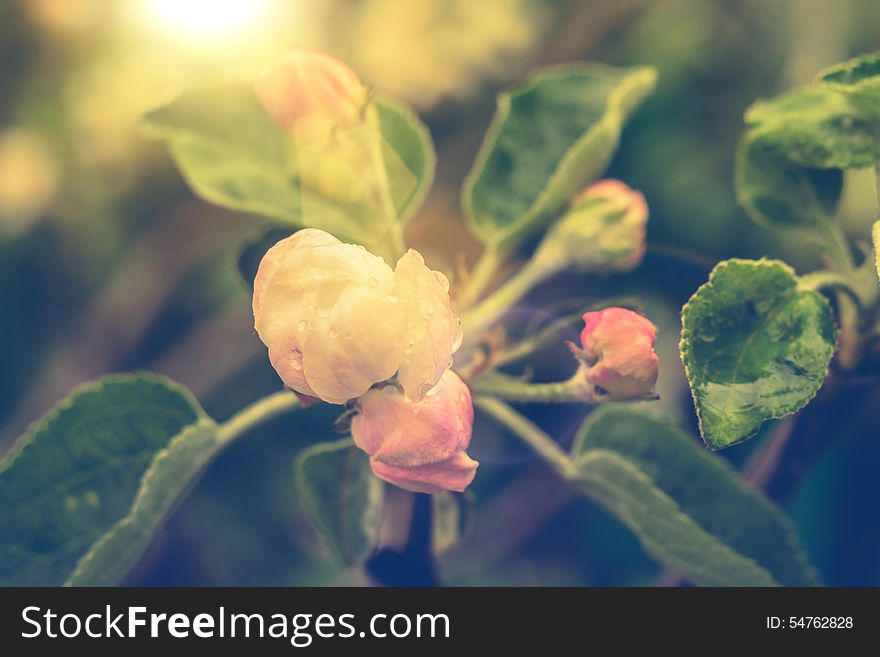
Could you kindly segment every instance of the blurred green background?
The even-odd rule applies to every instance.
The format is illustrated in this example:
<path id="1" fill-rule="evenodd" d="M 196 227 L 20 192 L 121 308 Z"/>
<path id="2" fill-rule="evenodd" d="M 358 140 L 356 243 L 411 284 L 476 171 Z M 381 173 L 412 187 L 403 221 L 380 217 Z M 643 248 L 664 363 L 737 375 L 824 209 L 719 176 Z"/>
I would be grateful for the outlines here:
<path id="1" fill-rule="evenodd" d="M 280 385 L 252 328 L 249 296 L 234 267 L 241 241 L 258 232 L 259 221 L 207 205 L 193 196 L 161 147 L 138 136 L 138 117 L 191 85 L 215 79 L 249 78 L 293 45 L 322 48 L 350 63 L 366 83 L 413 105 L 430 127 L 438 149 L 437 184 L 406 234 L 432 267 L 453 273 L 460 256 L 472 261 L 480 248 L 465 233 L 458 208 L 458 190 L 492 114 L 495 94 L 537 65 L 579 59 L 659 67 L 659 88 L 629 124 L 609 174 L 645 192 L 651 211 L 648 258 L 635 274 L 608 280 L 563 277 L 541 289 L 542 304 L 637 293 L 660 330 L 663 409 L 688 428 L 695 421 L 677 354 L 678 310 L 719 258 L 770 255 L 806 271 L 819 262 L 809 245 L 776 239 L 751 223 L 734 202 L 731 166 L 744 110 L 752 101 L 810 81 L 819 69 L 858 53 L 880 49 L 880 4 L 874 0 L 622 0 L 607 2 L 552 0 L 268 0 L 245 2 L 182 0 L 3 0 L 0 7 L 0 442 L 3 453 L 26 427 L 77 384 L 110 371 L 145 369 L 162 372 L 188 386 L 218 420 Z M 236 444 L 219 458 L 171 520 L 129 583 L 175 585 L 345 584 L 364 581 L 358 573 L 340 571 L 303 518 L 292 481 L 291 460 L 301 447 L 327 438 L 333 409 L 319 408 L 274 423 Z M 478 424 L 472 452 L 482 465 L 473 489 L 476 508 L 472 531 L 441 563 L 442 581 L 453 584 L 629 585 L 674 582 L 644 556 L 635 538 L 603 512 L 574 497 L 524 450 L 488 425 Z M 827 583 L 837 585 L 880 585 L 880 497 L 877 395 L 866 394 L 857 404 L 816 411 L 842 417 L 790 485 L 771 492 L 792 516 Z M 849 174 L 840 217 L 853 241 L 865 240 L 877 211 L 872 172 Z M 562 443 L 569 440 L 583 412 L 568 408 L 551 413 L 529 409 Z M 536 378 L 556 379 L 571 364 L 563 349 L 542 359 Z M 721 455 L 741 465 L 762 442 L 761 436 Z M 527 301 L 519 319 L 535 317 Z"/>

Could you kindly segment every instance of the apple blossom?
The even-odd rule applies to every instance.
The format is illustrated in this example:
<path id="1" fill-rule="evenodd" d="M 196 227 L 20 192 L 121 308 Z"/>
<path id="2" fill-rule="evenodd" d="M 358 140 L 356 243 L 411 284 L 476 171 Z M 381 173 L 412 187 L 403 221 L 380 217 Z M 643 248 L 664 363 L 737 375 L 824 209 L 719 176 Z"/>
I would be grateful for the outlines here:
<path id="1" fill-rule="evenodd" d="M 358 413 L 352 421 L 351 428 L 355 444 L 370 455 L 372 469 L 377 476 L 407 490 L 425 493 L 435 493 L 445 490 L 463 491 L 473 480 L 478 464 L 466 454 L 472 433 L 474 412 L 470 392 L 466 384 L 451 370 L 445 370 L 437 384 L 419 401 L 409 400 L 394 384 L 371 390 L 357 400 Z"/>
<path id="2" fill-rule="evenodd" d="M 346 244 L 322 230 L 304 229 L 274 245 L 262 259 L 254 283 L 253 309 L 257 333 L 268 348 L 271 363 L 285 384 L 296 392 L 339 404 L 360 396 L 374 385 L 397 374 L 407 397 L 416 401 L 437 383 L 461 341 L 461 329 L 450 305 L 447 280 L 443 275 L 428 268 L 416 250 L 407 251 L 393 271 L 382 259 L 358 245 Z"/>
<path id="3" fill-rule="evenodd" d="M 654 389 L 659 373 L 659 360 L 654 350 L 657 328 L 645 317 L 630 310 L 615 307 L 587 313 L 583 316 L 585 326 L 580 335 L 586 367 L 586 378 L 592 388 L 594 399 L 623 400 L 647 398 L 654 394 Z"/>
<path id="4" fill-rule="evenodd" d="M 361 113 L 368 100 L 368 91 L 352 70 L 344 64 L 324 53 L 303 49 L 292 49 L 276 64 L 262 73 L 255 85 L 257 96 L 275 122 L 284 129 L 294 130 L 313 120 L 342 125 L 352 125 L 360 121 Z"/>

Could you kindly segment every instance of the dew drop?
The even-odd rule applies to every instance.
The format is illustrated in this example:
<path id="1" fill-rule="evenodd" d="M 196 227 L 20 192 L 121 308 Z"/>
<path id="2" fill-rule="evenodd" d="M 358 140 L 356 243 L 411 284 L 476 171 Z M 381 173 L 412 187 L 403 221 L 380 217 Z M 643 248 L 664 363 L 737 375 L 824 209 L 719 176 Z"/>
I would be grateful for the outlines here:
<path id="1" fill-rule="evenodd" d="M 328 331 L 328 333 L 329 337 L 334 338 L 338 337 L 339 333 L 338 329 L 334 328 L 336 327 L 331 327 Z"/>
<path id="2" fill-rule="evenodd" d="M 308 326 L 308 322 L 306 320 L 302 320 L 298 323 L 297 327 L 299 332 L 303 332 L 307 330 Z"/>
<path id="3" fill-rule="evenodd" d="M 398 297 L 397 296 L 393 294 L 389 294 L 387 298 L 390 303 L 397 303 L 398 299 Z"/>
<path id="4" fill-rule="evenodd" d="M 321 318 L 325 318 L 328 316 L 329 312 L 327 308 L 326 307 L 322 307 L 316 310 L 316 312 L 317 316 Z"/>
<path id="5" fill-rule="evenodd" d="M 366 283 L 368 288 L 375 288 L 378 284 L 379 283 L 377 279 L 376 278 L 371 276 L 367 279 L 367 283 Z"/>

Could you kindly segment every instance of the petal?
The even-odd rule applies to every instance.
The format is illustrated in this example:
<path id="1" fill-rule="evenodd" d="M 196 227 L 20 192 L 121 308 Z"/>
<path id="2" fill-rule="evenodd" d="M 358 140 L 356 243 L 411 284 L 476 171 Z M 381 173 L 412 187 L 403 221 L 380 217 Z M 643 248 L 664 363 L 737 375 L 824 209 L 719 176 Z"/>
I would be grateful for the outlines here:
<path id="1" fill-rule="evenodd" d="M 469 390 L 462 380 L 451 370 L 445 372 L 439 384 L 418 403 L 408 399 L 391 385 L 382 390 L 370 390 L 358 400 L 359 412 L 352 421 L 352 432 L 356 445 L 378 460 L 390 465 L 402 467 L 414 467 L 442 461 L 468 446 L 473 429 L 473 407 Z"/>
<path id="2" fill-rule="evenodd" d="M 398 378 L 407 396 L 415 400 L 421 399 L 439 380 L 442 374 L 450 365 L 453 354 L 461 344 L 462 333 L 459 319 L 452 310 L 448 292 L 450 283 L 442 273 L 430 270 L 419 253 L 411 248 L 398 262 L 395 270 L 396 288 L 405 318 L 404 346 Z"/>
<path id="3" fill-rule="evenodd" d="M 290 387 L 332 403 L 342 403 L 367 391 L 373 384 L 390 378 L 399 367 L 402 321 L 394 293 L 394 274 L 385 261 L 359 246 L 343 243 L 327 233 L 316 229 L 304 229 L 275 245 L 264 257 L 256 277 L 254 299 L 255 326 L 261 339 L 270 349 L 270 360 Z"/>
<path id="4" fill-rule="evenodd" d="M 315 393 L 307 383 L 303 369 L 303 355 L 298 343 L 294 338 L 287 342 L 277 340 L 270 345 L 269 350 L 270 362 L 286 386 L 299 393 L 314 397 Z"/>
<path id="5" fill-rule="evenodd" d="M 371 459 L 371 464 L 374 474 L 382 479 L 409 491 L 432 494 L 447 490 L 462 492 L 472 483 L 479 463 L 468 456 L 464 451 L 460 450 L 456 452 L 449 458 L 443 461 L 422 466 L 405 468 L 389 465 L 375 459 Z"/>

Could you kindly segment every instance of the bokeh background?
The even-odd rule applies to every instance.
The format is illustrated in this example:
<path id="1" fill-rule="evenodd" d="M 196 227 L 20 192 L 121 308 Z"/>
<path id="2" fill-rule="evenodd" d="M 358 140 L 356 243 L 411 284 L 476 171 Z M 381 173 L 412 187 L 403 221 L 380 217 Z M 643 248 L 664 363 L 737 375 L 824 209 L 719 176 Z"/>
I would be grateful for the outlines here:
<path id="1" fill-rule="evenodd" d="M 754 100 L 809 81 L 820 68 L 880 45 L 880 3 L 872 0 L 620 0 L 613 2 L 561 0 L 129 0 L 1 0 L 0 22 L 0 454 L 71 387 L 110 371 L 146 369 L 164 373 L 193 389 L 211 415 L 221 419 L 280 385 L 252 328 L 249 295 L 234 266 L 242 241 L 258 232 L 260 221 L 208 205 L 193 196 L 161 147 L 138 135 L 139 116 L 195 83 L 252 76 L 293 45 L 322 48 L 352 64 L 364 81 L 411 104 L 429 125 L 438 149 L 437 184 L 406 234 L 433 267 L 451 272 L 461 256 L 471 261 L 480 249 L 462 227 L 457 193 L 493 111 L 495 94 L 537 65 L 579 59 L 659 67 L 658 89 L 628 126 L 609 173 L 644 191 L 651 208 L 648 257 L 637 273 L 609 280 L 563 277 L 540 290 L 543 312 L 525 302 L 511 321 L 523 326 L 548 310 L 572 308 L 573 301 L 636 294 L 660 329 L 663 409 L 685 427 L 693 428 L 693 414 L 677 354 L 678 310 L 719 258 L 771 255 L 807 271 L 819 261 L 809 245 L 767 234 L 748 220 L 734 201 L 731 165 L 745 107 Z M 260 585 L 351 584 L 368 580 L 335 564 L 302 515 L 292 481 L 292 458 L 301 447 L 327 438 L 333 410 L 321 407 L 271 424 L 234 445 L 217 460 L 172 518 L 128 583 L 140 585 Z M 677 582 L 674 574 L 662 573 L 623 526 L 564 488 L 519 445 L 480 422 L 472 452 L 482 464 L 472 495 L 474 521 L 468 535 L 442 558 L 438 577 L 447 584 L 645 585 Z M 832 398 L 792 425 L 793 455 L 767 490 L 790 514 L 829 585 L 880 585 L 880 447 L 876 390 Z M 854 241 L 865 240 L 877 211 L 872 172 L 849 174 L 840 217 Z M 583 411 L 527 409 L 563 443 L 570 440 Z M 372 566 L 378 581 L 409 583 L 406 559 L 387 559 Z M 557 379 L 572 365 L 562 348 L 542 358 L 535 378 Z M 767 437 L 763 435 L 719 455 L 744 468 Z"/>

